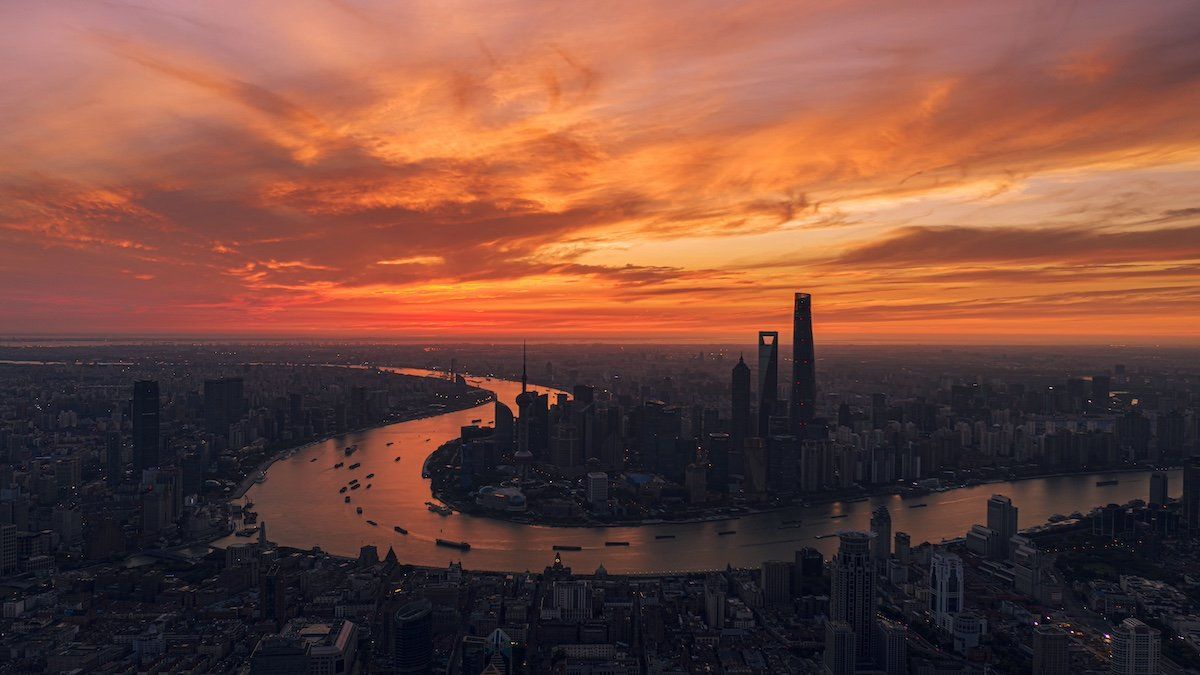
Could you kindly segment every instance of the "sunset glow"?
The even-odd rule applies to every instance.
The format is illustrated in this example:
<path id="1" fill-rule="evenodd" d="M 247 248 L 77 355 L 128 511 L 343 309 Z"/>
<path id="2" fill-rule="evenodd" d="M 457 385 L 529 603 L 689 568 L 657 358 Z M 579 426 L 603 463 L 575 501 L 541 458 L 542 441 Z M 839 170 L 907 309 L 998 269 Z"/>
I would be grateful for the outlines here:
<path id="1" fill-rule="evenodd" d="M 49 334 L 495 338 L 748 340 L 757 330 L 788 330 L 793 291 L 813 293 L 818 342 L 1195 342 L 1200 330 L 1200 11 L 1198 3 L 780 2 L 328 2 L 263 3 L 4 3 L 0 22 L 0 334 Z"/>

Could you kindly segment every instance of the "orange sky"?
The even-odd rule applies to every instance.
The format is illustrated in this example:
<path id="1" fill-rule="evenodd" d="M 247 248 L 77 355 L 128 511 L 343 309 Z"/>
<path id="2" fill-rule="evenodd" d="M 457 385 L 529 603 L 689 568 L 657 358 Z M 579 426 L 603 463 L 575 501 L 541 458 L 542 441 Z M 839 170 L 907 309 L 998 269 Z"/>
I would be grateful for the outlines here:
<path id="1" fill-rule="evenodd" d="M 813 292 L 818 341 L 1196 343 L 1200 327 L 1200 2 L 898 2 L 378 2 L 331 0 L 320 2 L 0 3 L 0 334 L 138 334 L 274 336 L 750 340 L 758 329 L 788 329 L 791 292 Z"/>

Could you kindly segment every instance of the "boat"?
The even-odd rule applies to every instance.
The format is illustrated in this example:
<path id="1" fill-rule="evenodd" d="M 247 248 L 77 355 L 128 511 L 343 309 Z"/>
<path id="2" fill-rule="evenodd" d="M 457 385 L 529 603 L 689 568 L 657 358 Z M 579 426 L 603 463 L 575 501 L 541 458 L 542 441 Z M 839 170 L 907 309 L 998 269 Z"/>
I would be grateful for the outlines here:
<path id="1" fill-rule="evenodd" d="M 347 469 L 352 470 L 356 469 L 361 466 L 361 463 L 352 463 Z"/>
<path id="2" fill-rule="evenodd" d="M 439 546 L 447 547 L 467 551 L 471 548 L 470 544 L 466 542 L 460 542 L 438 538 L 435 543 Z"/>
<path id="3" fill-rule="evenodd" d="M 310 463 L 312 462 L 316 462 L 318 458 L 314 457 L 310 459 Z"/>
<path id="4" fill-rule="evenodd" d="M 398 533 L 405 535 L 409 534 L 408 533 L 408 530 L 404 528 L 399 526 L 395 526 L 393 529 Z"/>
<path id="5" fill-rule="evenodd" d="M 819 540 L 831 537 L 836 536 L 836 533 L 828 533 L 824 534 L 821 534 L 814 537 L 815 539 Z"/>
<path id="6" fill-rule="evenodd" d="M 394 460 L 394 462 L 399 462 L 401 458 L 401 456 L 396 456 Z"/>
<path id="7" fill-rule="evenodd" d="M 344 497 L 344 503 L 350 503 L 351 499 L 352 498 L 348 495 Z"/>
<path id="8" fill-rule="evenodd" d="M 377 526 L 378 524 L 376 521 L 368 519 L 366 522 L 370 525 L 373 526 Z"/>
<path id="9" fill-rule="evenodd" d="M 362 486 L 359 484 L 355 483 L 350 486 L 351 491 L 352 490 L 356 490 L 360 488 Z"/>
<path id="10" fill-rule="evenodd" d="M 365 489 L 370 489 L 372 485 L 373 484 L 368 483 L 367 485 L 366 483 Z"/>
<path id="11" fill-rule="evenodd" d="M 721 531 L 717 532 L 718 536 L 724 536 L 729 535 L 736 534 L 737 530 L 723 530 L 725 531 Z"/>
<path id="12" fill-rule="evenodd" d="M 477 424 L 483 421 L 482 420 L 481 418 L 476 418 L 471 420 L 471 424 Z"/>
<path id="13" fill-rule="evenodd" d="M 367 479 L 371 479 L 376 475 L 373 473 L 369 473 L 364 477 Z"/>
<path id="14" fill-rule="evenodd" d="M 1119 479 L 1111 479 L 1107 480 L 1098 481 L 1094 484 L 1097 486 L 1110 486 L 1119 484 Z"/>
<path id="15" fill-rule="evenodd" d="M 430 511 L 443 516 L 449 516 L 453 511 L 450 507 L 430 502 L 426 502 L 427 509 Z"/>
<path id="16" fill-rule="evenodd" d="M 610 547 L 614 547 L 627 546 L 631 545 L 626 541 L 608 541 L 610 542 L 605 542 L 605 546 Z"/>
<path id="17" fill-rule="evenodd" d="M 349 456 L 358 450 L 357 444 L 353 446 L 349 446 L 344 449 L 344 455 Z"/>
<path id="18" fill-rule="evenodd" d="M 431 439 L 426 437 L 425 442 L 429 442 Z"/>
<path id="19" fill-rule="evenodd" d="M 338 468 L 342 468 L 340 467 L 344 466 L 344 462 L 338 462 L 332 466 L 336 469 Z"/>
<path id="20" fill-rule="evenodd" d="M 385 444 L 389 447 L 392 446 L 394 442 L 390 442 L 390 441 Z"/>
<path id="21" fill-rule="evenodd" d="M 339 493 L 344 494 L 348 489 L 348 487 L 346 486 L 342 486 L 339 491 Z"/>
<path id="22" fill-rule="evenodd" d="M 551 550 L 558 551 L 578 551 L 582 550 L 582 546 L 570 545 L 553 545 Z"/>
<path id="23" fill-rule="evenodd" d="M 836 514 L 838 515 L 834 515 L 830 516 L 830 519 L 838 519 L 845 518 L 849 515 L 847 514 Z"/>
<path id="24" fill-rule="evenodd" d="M 910 509 L 921 508 L 927 507 L 929 505 L 926 503 L 919 503 L 917 504 L 908 505 Z"/>
<path id="25" fill-rule="evenodd" d="M 675 539 L 675 535 L 656 535 L 656 539 L 662 540 L 663 539 Z"/>
<path id="26" fill-rule="evenodd" d="M 362 507 L 357 507 L 356 509 L 356 513 L 359 515 L 360 515 L 364 512 L 363 511 Z"/>

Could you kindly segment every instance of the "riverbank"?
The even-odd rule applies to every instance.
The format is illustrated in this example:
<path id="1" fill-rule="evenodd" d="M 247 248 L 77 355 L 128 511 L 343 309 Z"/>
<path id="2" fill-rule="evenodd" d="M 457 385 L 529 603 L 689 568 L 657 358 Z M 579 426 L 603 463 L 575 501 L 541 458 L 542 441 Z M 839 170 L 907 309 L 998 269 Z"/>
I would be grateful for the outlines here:
<path id="1" fill-rule="evenodd" d="M 468 389 L 484 394 L 473 400 L 455 401 L 436 410 L 424 410 L 398 414 L 376 423 L 306 441 L 299 445 L 280 449 L 262 462 L 257 467 L 242 478 L 233 492 L 227 496 L 226 500 L 231 502 L 242 499 L 256 481 L 259 476 L 264 474 L 276 462 L 313 446 L 344 436 L 417 420 L 426 419 L 473 408 L 495 400 L 494 392 L 479 387 L 468 385 Z M 415 375 L 395 373 L 402 377 L 420 377 Z"/>

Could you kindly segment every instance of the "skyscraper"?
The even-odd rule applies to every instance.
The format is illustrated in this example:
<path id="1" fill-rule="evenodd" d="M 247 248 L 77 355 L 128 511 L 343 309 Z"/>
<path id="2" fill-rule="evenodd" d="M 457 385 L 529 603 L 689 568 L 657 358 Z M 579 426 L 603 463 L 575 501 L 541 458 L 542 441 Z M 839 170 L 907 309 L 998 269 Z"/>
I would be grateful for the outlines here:
<path id="1" fill-rule="evenodd" d="M 873 647 L 875 635 L 875 575 L 871 560 L 871 536 L 864 532 L 849 531 L 839 533 L 839 549 L 831 564 L 832 575 L 830 605 L 830 621 L 844 621 L 850 626 L 855 636 L 855 650 L 858 663 L 865 663 L 873 657 Z"/>
<path id="2" fill-rule="evenodd" d="M 987 527 L 996 533 L 995 549 L 989 553 L 994 558 L 1007 558 L 1011 537 L 1018 533 L 1018 509 L 1012 503 L 1011 499 L 1003 495 L 993 495 L 987 502 Z"/>
<path id="3" fill-rule="evenodd" d="M 964 585 L 962 559 L 953 553 L 937 552 L 931 555 L 929 577 L 929 593 L 930 609 L 934 616 L 935 624 L 944 630 L 949 630 L 954 617 L 962 611 L 963 589 Z"/>
<path id="4" fill-rule="evenodd" d="M 740 450 L 743 446 L 745 438 L 751 435 L 750 424 L 751 416 L 751 373 L 743 358 L 739 356 L 739 361 L 732 370 L 731 385 L 731 428 L 730 438 L 733 448 Z"/>
<path id="5" fill-rule="evenodd" d="M 856 671 L 856 656 L 857 650 L 856 635 L 852 627 L 846 621 L 831 620 L 826 623 L 825 646 L 823 661 L 825 675 L 853 675 Z"/>
<path id="6" fill-rule="evenodd" d="M 228 435 L 230 426 L 240 420 L 245 410 L 244 383 L 242 378 L 205 379 L 204 386 L 204 409 L 206 430 L 223 438 Z"/>
<path id="7" fill-rule="evenodd" d="M 1194 537 L 1200 533 L 1200 458 L 1193 457 L 1185 461 L 1182 478 L 1181 515 L 1184 524 Z"/>
<path id="8" fill-rule="evenodd" d="M 1033 639 L 1033 675 L 1070 675 L 1070 661 L 1068 645 L 1068 637 L 1065 631 L 1053 625 L 1043 625 L 1035 628 Z"/>
<path id="9" fill-rule="evenodd" d="M 1150 477 L 1149 505 L 1153 507 L 1161 507 L 1167 505 L 1169 494 L 1168 488 L 1169 484 L 1167 474 L 1163 472 L 1153 472 Z"/>
<path id="10" fill-rule="evenodd" d="M 778 331 L 760 331 L 758 339 L 758 393 L 759 399 L 757 437 L 766 438 L 770 436 L 770 418 L 774 413 L 778 396 Z"/>
<path id="11" fill-rule="evenodd" d="M 420 674 L 432 672 L 432 603 L 426 599 L 420 599 L 405 605 L 397 611 L 394 621 L 394 635 L 392 647 L 393 672 L 407 674 Z"/>
<path id="12" fill-rule="evenodd" d="M 815 359 L 810 294 L 797 292 L 794 301 L 793 334 L 793 366 L 790 407 L 790 414 L 794 434 L 799 438 L 804 438 L 807 425 L 813 418 L 815 406 L 816 392 Z"/>
<path id="13" fill-rule="evenodd" d="M 106 482 L 110 487 L 115 488 L 121 483 L 123 476 L 122 447 L 122 440 L 121 431 L 111 430 L 106 433 L 106 452 L 105 456 L 106 476 Z"/>
<path id="14" fill-rule="evenodd" d="M 873 511 L 870 521 L 871 532 L 874 537 L 871 544 L 872 552 L 872 557 L 875 561 L 877 569 L 883 569 L 891 552 L 891 520 L 889 511 L 885 505 L 881 505 Z"/>
<path id="15" fill-rule="evenodd" d="M 1160 673 L 1161 632 L 1134 618 L 1127 618 L 1112 632 L 1112 657 L 1110 672 L 1114 675 L 1141 675 Z"/>
<path id="16" fill-rule="evenodd" d="M 133 458 L 136 479 L 140 479 L 140 473 L 145 469 L 159 466 L 161 457 L 159 385 L 157 381 L 135 381 L 131 403 Z"/>

